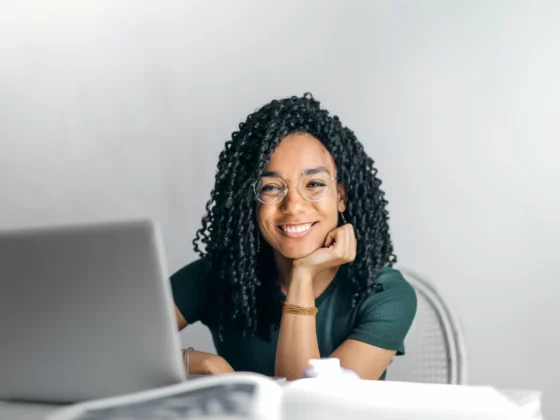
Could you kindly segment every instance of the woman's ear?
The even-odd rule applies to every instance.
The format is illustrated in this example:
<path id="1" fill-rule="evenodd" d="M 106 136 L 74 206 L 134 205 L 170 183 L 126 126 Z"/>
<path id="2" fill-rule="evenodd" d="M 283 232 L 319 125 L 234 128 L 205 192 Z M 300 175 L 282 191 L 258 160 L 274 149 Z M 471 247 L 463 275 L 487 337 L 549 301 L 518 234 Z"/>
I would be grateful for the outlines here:
<path id="1" fill-rule="evenodd" d="M 338 200 L 337 204 L 337 208 L 340 213 L 343 213 L 346 209 L 346 196 L 345 189 L 343 184 L 339 183 L 338 185 L 337 183 L 337 200 Z"/>

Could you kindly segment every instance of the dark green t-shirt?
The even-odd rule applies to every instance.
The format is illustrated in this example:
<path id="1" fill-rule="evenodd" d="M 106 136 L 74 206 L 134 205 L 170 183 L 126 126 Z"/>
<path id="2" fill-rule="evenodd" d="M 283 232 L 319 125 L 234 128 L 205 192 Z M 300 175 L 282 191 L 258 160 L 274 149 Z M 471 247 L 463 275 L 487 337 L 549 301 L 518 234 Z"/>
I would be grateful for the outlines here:
<path id="1" fill-rule="evenodd" d="M 378 272 L 378 280 L 383 286 L 383 292 L 374 292 L 354 308 L 351 308 L 351 290 L 344 274 L 346 270 L 344 265 L 325 291 L 316 299 L 317 315 L 317 337 L 321 357 L 327 357 L 347 339 L 353 339 L 385 349 L 396 350 L 398 355 L 404 355 L 404 339 L 413 321 L 416 311 L 417 303 L 415 291 L 398 270 L 386 267 Z M 274 375 L 278 331 L 272 330 L 272 341 L 267 341 L 255 336 L 242 337 L 241 333 L 230 337 L 224 337 L 224 342 L 218 339 L 217 330 L 211 325 L 207 325 L 211 331 L 217 353 L 227 361 L 235 371 L 251 371 L 270 376 Z M 196 260 L 180 270 L 171 277 L 171 283 L 174 300 L 178 308 L 189 324 L 208 319 L 206 312 L 213 310 L 213 297 L 208 294 L 203 260 Z M 384 373 L 381 379 L 386 378 Z"/>

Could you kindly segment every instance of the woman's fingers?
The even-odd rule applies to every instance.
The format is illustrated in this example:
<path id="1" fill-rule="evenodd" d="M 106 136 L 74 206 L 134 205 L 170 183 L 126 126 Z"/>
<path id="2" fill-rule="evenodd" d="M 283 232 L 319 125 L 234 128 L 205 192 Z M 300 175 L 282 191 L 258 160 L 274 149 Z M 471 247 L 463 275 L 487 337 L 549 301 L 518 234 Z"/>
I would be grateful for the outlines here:
<path id="1" fill-rule="evenodd" d="M 336 228 L 335 230 L 328 233 L 324 244 L 324 247 L 331 247 L 335 241 L 336 233 Z"/>
<path id="2" fill-rule="evenodd" d="M 345 262 L 350 262 L 354 260 L 356 251 L 356 241 L 353 226 L 350 224 L 346 224 L 345 235 Z"/>
<path id="3" fill-rule="evenodd" d="M 356 257 L 357 245 L 357 241 L 355 236 L 355 232 L 353 226 L 349 224 L 349 230 L 348 228 L 349 234 L 349 243 L 347 248 L 349 251 L 348 261 L 350 262 L 354 261 L 355 257 Z"/>
<path id="4" fill-rule="evenodd" d="M 306 269 L 311 270 L 312 275 L 326 268 L 338 266 L 354 261 L 356 254 L 356 250 L 357 242 L 352 225 L 347 224 L 329 232 L 325 239 L 323 247 L 313 252 L 309 255 L 300 259 L 294 260 L 294 265 L 300 269 Z"/>
<path id="5" fill-rule="evenodd" d="M 331 247 L 336 259 L 341 263 L 351 262 L 355 259 L 357 242 L 355 236 L 353 226 L 350 224 L 346 224 L 328 233 L 324 246 Z"/>

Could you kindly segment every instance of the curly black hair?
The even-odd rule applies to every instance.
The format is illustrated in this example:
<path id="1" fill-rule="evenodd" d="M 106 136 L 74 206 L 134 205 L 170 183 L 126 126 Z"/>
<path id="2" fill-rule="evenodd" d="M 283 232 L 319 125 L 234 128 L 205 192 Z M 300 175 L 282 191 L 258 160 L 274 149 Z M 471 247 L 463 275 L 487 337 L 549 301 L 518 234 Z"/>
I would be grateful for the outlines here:
<path id="1" fill-rule="evenodd" d="M 220 153 L 215 182 L 202 224 L 193 241 L 194 249 L 202 258 L 206 258 L 214 296 L 218 301 L 211 322 L 216 322 L 219 328 L 219 336 L 222 340 L 224 331 L 240 330 L 245 334 L 253 334 L 269 339 L 271 327 L 278 328 L 281 312 L 282 296 L 276 283 L 276 270 L 271 247 L 261 238 L 257 223 L 253 185 L 260 176 L 272 153 L 285 136 L 295 133 L 308 133 L 321 141 L 333 157 L 338 173 L 338 180 L 345 186 L 346 196 L 345 218 L 354 226 L 357 242 L 356 259 L 348 267 L 347 274 L 354 290 L 349 304 L 353 307 L 372 292 L 381 291 L 382 287 L 376 280 L 377 271 L 396 262 L 389 230 L 387 205 L 374 164 L 353 132 L 342 124 L 337 116 L 331 116 L 309 92 L 300 97 L 294 96 L 279 100 L 274 100 L 248 116 L 225 144 L 224 150 Z"/>

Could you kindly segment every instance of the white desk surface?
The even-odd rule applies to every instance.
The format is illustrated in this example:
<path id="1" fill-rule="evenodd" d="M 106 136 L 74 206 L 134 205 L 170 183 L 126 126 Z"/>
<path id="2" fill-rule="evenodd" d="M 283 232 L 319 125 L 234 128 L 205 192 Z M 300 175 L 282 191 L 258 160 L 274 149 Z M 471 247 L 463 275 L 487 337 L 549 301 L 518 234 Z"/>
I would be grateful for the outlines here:
<path id="1" fill-rule="evenodd" d="M 1 401 L 0 402 L 0 420 L 44 420 L 45 417 L 63 406 L 36 404 L 29 404 Z M 527 409 L 532 410 L 531 404 L 533 404 L 538 395 L 535 391 L 515 390 L 504 390 L 503 393 L 522 407 L 527 406 Z M 542 417 L 535 415 L 533 419 L 542 419 Z"/>

